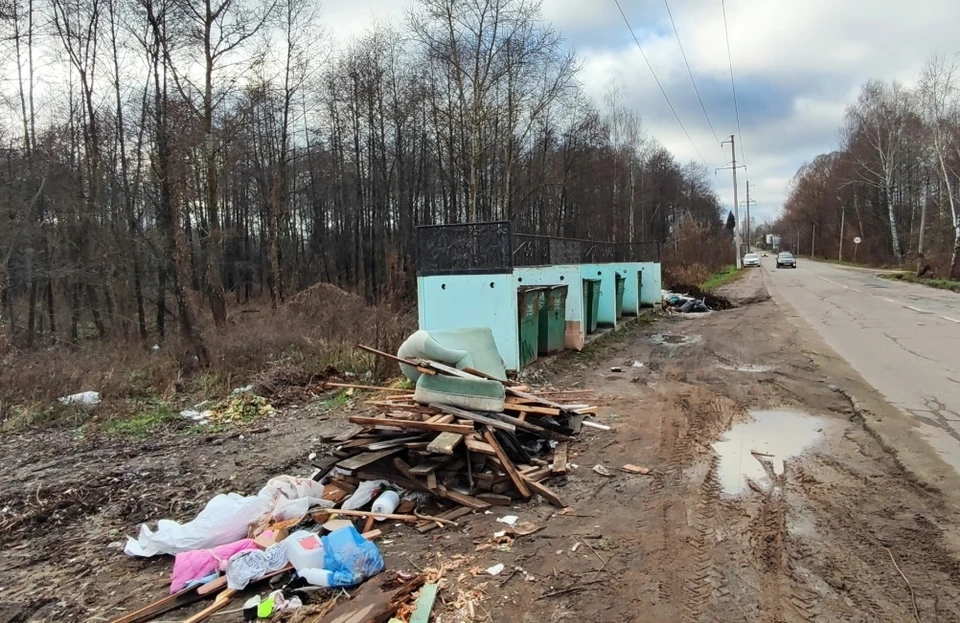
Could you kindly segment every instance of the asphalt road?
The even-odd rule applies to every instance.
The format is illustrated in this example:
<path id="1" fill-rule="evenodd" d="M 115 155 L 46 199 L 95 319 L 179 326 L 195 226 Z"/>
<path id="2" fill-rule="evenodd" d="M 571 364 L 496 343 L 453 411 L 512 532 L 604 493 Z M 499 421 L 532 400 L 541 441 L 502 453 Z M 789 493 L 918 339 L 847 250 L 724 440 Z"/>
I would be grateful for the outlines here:
<path id="1" fill-rule="evenodd" d="M 786 302 L 871 384 L 893 404 L 915 419 L 923 436 L 944 460 L 960 473 L 960 295 L 917 285 L 880 279 L 871 271 L 845 268 L 799 259 L 797 269 L 776 269 L 773 256 L 764 259 L 765 281 L 772 296 L 780 302 Z"/>

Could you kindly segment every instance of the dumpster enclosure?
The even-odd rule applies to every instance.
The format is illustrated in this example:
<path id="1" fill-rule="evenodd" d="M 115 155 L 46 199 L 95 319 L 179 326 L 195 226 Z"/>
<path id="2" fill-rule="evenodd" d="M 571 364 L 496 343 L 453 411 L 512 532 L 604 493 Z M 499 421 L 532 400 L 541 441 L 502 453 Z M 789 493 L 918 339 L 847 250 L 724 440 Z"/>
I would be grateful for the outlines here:
<path id="1" fill-rule="evenodd" d="M 589 334 L 602 328 L 615 327 L 627 317 L 637 315 L 641 307 L 660 303 L 660 251 L 658 243 L 616 243 L 514 233 L 512 225 L 506 221 L 468 224 L 418 226 L 416 245 L 419 328 L 426 331 L 484 327 L 490 328 L 507 370 L 517 371 L 542 356 L 566 349 L 581 350 Z"/>

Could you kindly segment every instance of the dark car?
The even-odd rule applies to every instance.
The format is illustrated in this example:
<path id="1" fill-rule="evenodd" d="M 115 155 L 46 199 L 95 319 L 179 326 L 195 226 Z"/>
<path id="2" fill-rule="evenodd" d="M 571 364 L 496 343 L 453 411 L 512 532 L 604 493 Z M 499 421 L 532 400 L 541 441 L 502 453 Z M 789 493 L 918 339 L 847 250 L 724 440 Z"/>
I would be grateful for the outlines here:
<path id="1" fill-rule="evenodd" d="M 791 253 L 787 252 L 782 252 L 777 255 L 776 261 L 776 267 L 779 268 L 785 267 L 796 268 L 797 266 L 796 259 Z"/>

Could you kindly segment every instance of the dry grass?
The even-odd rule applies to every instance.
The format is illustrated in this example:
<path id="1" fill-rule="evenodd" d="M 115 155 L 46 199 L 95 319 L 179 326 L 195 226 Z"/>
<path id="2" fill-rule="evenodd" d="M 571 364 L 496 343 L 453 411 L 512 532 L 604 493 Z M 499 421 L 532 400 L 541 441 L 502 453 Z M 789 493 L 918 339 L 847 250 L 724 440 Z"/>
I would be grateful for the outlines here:
<path id="1" fill-rule="evenodd" d="M 268 302 L 232 310 L 227 327 L 217 330 L 204 320 L 204 339 L 212 359 L 209 368 L 198 368 L 195 362 L 184 356 L 175 336 L 156 350 L 136 342 L 90 340 L 73 349 L 62 345 L 41 350 L 23 351 L 7 346 L 0 354 L 0 424 L 16 419 L 20 423 L 33 424 L 67 418 L 72 422 L 79 416 L 75 411 L 51 408 L 59 396 L 89 390 L 100 391 L 107 406 L 133 400 L 160 399 L 179 403 L 221 397 L 235 387 L 253 382 L 260 391 L 281 403 L 293 398 L 287 388 L 305 386 L 335 369 L 380 377 L 396 372 L 354 347 L 358 342 L 393 352 L 416 327 L 415 313 L 368 305 L 362 298 L 329 284 L 319 284 L 294 296 L 278 310 L 271 310 Z"/>

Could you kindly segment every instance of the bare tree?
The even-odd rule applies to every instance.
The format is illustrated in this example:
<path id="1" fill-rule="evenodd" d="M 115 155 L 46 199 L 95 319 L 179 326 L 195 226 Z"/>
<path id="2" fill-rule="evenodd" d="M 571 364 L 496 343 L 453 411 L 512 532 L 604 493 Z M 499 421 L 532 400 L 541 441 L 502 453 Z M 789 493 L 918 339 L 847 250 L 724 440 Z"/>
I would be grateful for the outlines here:
<path id="1" fill-rule="evenodd" d="M 955 129 L 960 121 L 960 99 L 958 95 L 956 80 L 956 65 L 946 59 L 943 55 L 935 54 L 929 58 L 922 72 L 917 91 L 924 122 L 930 141 L 930 147 L 937 164 L 937 170 L 944 187 L 950 211 L 954 233 L 954 243 L 950 266 L 950 278 L 957 278 L 960 274 L 960 266 L 957 261 L 960 256 L 960 215 L 957 208 L 954 187 L 956 173 L 948 163 L 949 155 L 960 147 L 954 141 Z"/>
<path id="2" fill-rule="evenodd" d="M 902 165 L 910 138 L 910 125 L 913 119 L 911 95 L 897 83 L 889 85 L 874 81 L 866 84 L 863 88 L 857 102 L 847 110 L 847 126 L 845 130 L 845 140 L 848 147 L 855 155 L 857 164 L 857 173 L 863 181 L 877 188 L 883 193 L 886 206 L 893 255 L 898 263 L 902 261 L 903 251 L 899 230 L 895 191 L 895 182 L 898 169 Z"/>

